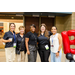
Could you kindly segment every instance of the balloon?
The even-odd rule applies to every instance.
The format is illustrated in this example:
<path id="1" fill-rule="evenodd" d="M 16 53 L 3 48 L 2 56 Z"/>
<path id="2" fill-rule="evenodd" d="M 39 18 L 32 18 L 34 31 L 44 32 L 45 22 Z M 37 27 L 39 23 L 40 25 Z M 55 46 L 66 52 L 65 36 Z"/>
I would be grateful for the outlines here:
<path id="1" fill-rule="evenodd" d="M 74 60 L 70 60 L 70 62 L 75 62 Z"/>
<path id="2" fill-rule="evenodd" d="M 2 31 L 3 33 L 3 30 Z"/>
<path id="3" fill-rule="evenodd" d="M 75 38 L 75 30 L 71 30 L 67 31 L 64 31 L 61 33 L 62 37 L 63 45 L 64 53 L 67 54 L 68 53 L 75 54 L 75 49 L 70 48 L 70 45 L 75 45 L 75 39 L 74 39 L 73 40 L 69 40 L 69 36 L 74 36 L 74 38 Z"/>
<path id="4" fill-rule="evenodd" d="M 67 59 L 69 60 L 73 60 L 73 55 L 71 53 L 67 53 L 66 56 Z"/>
<path id="5" fill-rule="evenodd" d="M 73 57 L 73 53 L 74 55 L 75 53 L 75 49 L 71 48 L 70 49 L 70 45 L 75 45 L 75 30 L 67 30 L 69 31 L 64 31 L 61 33 L 62 37 L 63 45 L 64 53 L 66 54 L 66 58 L 69 60 L 71 61 L 69 62 L 75 62 L 74 59 L 75 61 L 75 55 Z M 74 36 L 74 39 L 72 40 L 69 39 L 69 36 Z"/>
<path id="6" fill-rule="evenodd" d="M 68 32 L 67 31 L 63 31 L 61 34 L 62 36 L 63 46 L 64 52 L 65 54 L 70 53 L 70 46 L 69 41 Z"/>

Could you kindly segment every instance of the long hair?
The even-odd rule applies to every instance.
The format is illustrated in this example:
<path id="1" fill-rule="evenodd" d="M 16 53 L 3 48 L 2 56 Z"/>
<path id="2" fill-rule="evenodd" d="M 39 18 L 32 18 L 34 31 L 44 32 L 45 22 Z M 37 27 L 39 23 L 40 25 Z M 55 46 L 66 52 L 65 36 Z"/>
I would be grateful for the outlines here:
<path id="1" fill-rule="evenodd" d="M 49 32 L 48 32 L 46 24 L 42 23 L 39 28 L 39 31 L 38 36 L 40 36 L 41 32 L 41 27 L 44 26 L 45 28 L 45 32 L 44 33 L 45 37 L 49 38 Z"/>

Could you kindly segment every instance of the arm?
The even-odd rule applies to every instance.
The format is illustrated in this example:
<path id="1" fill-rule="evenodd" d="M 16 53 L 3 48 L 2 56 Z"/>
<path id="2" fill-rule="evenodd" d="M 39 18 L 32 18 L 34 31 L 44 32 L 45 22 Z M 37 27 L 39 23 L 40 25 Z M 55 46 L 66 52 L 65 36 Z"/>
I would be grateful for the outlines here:
<path id="1" fill-rule="evenodd" d="M 60 34 L 58 36 L 59 43 L 59 47 L 58 50 L 60 52 L 62 45 L 62 38 Z M 58 58 L 59 54 L 59 53 L 57 51 L 56 55 Z"/>
<path id="2" fill-rule="evenodd" d="M 6 32 L 2 40 L 2 42 L 7 43 L 7 42 L 11 42 L 12 41 L 8 39 L 7 41 L 7 38 L 8 36 Z"/>
<path id="3" fill-rule="evenodd" d="M 2 42 L 7 43 L 7 42 L 11 42 L 11 40 L 6 40 L 2 39 Z"/>
<path id="4" fill-rule="evenodd" d="M 59 42 L 59 46 L 58 51 L 60 51 L 62 46 L 62 38 L 60 34 L 58 36 Z"/>
<path id="5" fill-rule="evenodd" d="M 25 42 L 27 53 L 29 56 L 30 52 L 28 46 L 28 44 L 29 38 L 25 38 Z"/>

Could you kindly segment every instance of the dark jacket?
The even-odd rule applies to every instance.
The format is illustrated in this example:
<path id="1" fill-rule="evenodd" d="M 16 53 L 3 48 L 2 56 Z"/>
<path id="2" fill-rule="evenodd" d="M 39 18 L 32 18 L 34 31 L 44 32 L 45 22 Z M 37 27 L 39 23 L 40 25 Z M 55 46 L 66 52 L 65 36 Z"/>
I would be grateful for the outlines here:
<path id="1" fill-rule="evenodd" d="M 17 36 L 17 42 L 16 51 L 20 50 L 19 49 L 21 45 L 21 49 L 20 51 L 24 51 L 26 53 L 25 40 L 25 33 L 22 38 L 20 35 L 20 33 L 18 33 Z M 24 41 L 22 42 L 22 46 L 21 43 L 22 39 L 24 39 Z M 18 52 L 16 52 L 16 53 L 17 53 Z"/>
<path id="2" fill-rule="evenodd" d="M 7 42 L 5 46 L 5 48 L 12 47 L 13 47 L 13 45 L 14 41 L 16 44 L 16 35 L 14 31 L 15 38 L 15 42 L 14 40 L 14 37 L 12 32 L 9 30 L 10 31 L 6 32 L 3 38 L 5 40 L 9 40 L 7 39 L 12 38 L 12 42 Z"/>

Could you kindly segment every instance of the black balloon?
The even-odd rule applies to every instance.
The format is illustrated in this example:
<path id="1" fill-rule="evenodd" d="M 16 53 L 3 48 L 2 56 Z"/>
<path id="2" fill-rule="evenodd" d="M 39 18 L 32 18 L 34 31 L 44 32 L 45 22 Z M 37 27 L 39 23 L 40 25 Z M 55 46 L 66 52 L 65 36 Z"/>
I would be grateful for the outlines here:
<path id="1" fill-rule="evenodd" d="M 67 59 L 69 60 L 73 60 L 73 55 L 71 53 L 67 53 L 66 56 Z"/>
<path id="2" fill-rule="evenodd" d="M 75 62 L 74 60 L 70 60 L 70 62 Z"/>

